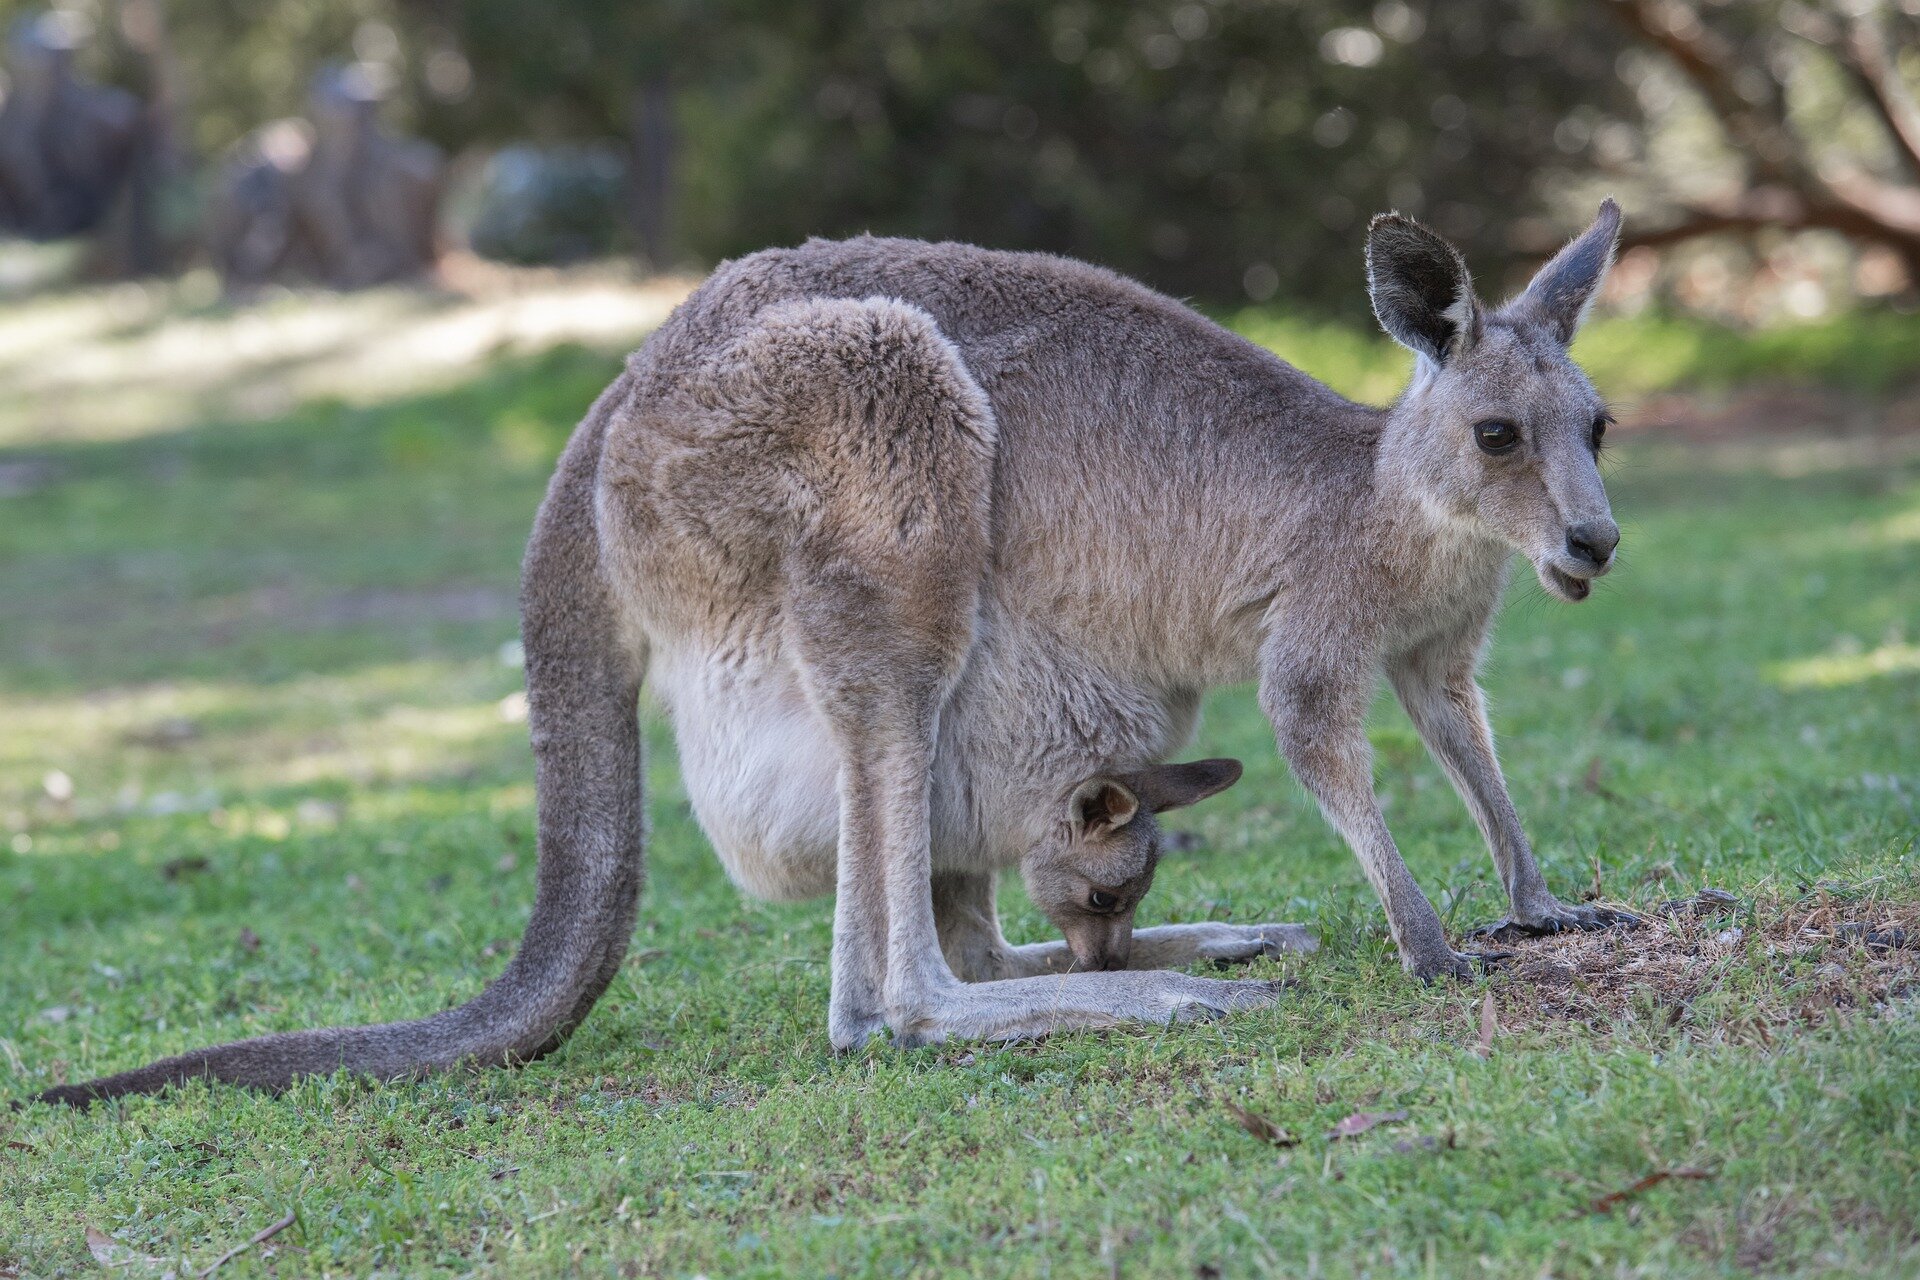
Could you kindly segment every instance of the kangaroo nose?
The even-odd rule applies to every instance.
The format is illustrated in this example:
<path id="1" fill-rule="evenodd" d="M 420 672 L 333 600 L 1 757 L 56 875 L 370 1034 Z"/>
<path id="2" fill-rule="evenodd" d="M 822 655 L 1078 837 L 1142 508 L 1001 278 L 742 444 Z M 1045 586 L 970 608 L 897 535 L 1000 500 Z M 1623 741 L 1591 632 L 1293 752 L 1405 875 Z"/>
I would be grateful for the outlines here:
<path id="1" fill-rule="evenodd" d="M 1566 545 L 1570 554 L 1598 566 L 1607 564 L 1620 539 L 1619 529 L 1611 519 L 1602 518 L 1580 522 L 1569 527 L 1566 532 Z"/>

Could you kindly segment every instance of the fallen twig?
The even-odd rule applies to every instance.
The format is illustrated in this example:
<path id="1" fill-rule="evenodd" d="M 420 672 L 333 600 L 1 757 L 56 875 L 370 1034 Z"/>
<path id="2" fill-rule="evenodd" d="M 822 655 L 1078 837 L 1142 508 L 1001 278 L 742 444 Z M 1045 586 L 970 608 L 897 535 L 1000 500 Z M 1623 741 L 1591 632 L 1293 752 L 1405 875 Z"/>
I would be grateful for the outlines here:
<path id="1" fill-rule="evenodd" d="M 284 1217 L 259 1231 L 247 1241 L 233 1247 L 216 1259 L 206 1268 L 196 1274 L 203 1280 L 225 1263 L 250 1248 L 265 1242 L 296 1222 L 297 1211 L 289 1210 Z"/>
<path id="2" fill-rule="evenodd" d="M 1699 1168 L 1682 1166 L 1674 1168 L 1656 1170 L 1645 1175 L 1628 1186 L 1598 1197 L 1589 1205 L 1587 1212 L 1591 1214 L 1606 1214 L 1622 1202 L 1637 1196 L 1650 1188 L 1670 1179 L 1707 1180 L 1716 1176 L 1713 1172 Z"/>
<path id="3" fill-rule="evenodd" d="M 1289 1147 L 1297 1145 L 1299 1140 L 1265 1117 L 1240 1107 L 1232 1102 L 1223 1100 L 1221 1105 L 1242 1128 L 1257 1139 L 1279 1147 Z"/>

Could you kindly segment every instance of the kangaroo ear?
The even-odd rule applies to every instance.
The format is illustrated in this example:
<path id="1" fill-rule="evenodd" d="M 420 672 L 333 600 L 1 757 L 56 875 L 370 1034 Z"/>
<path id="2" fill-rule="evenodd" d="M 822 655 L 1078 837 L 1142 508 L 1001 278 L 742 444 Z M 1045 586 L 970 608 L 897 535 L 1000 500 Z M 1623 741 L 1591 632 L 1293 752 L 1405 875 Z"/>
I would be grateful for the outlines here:
<path id="1" fill-rule="evenodd" d="M 1512 305 L 1512 309 L 1547 326 L 1563 345 L 1569 345 L 1586 317 L 1615 256 L 1623 217 L 1619 205 L 1611 198 L 1604 200 L 1592 225 L 1564 247 L 1536 275 L 1521 296 Z"/>
<path id="2" fill-rule="evenodd" d="M 1242 776 L 1242 765 L 1238 760 L 1218 758 L 1194 762 L 1158 766 L 1122 775 L 1120 780 L 1137 795 L 1150 811 L 1158 813 L 1195 804 L 1232 786 Z"/>
<path id="3" fill-rule="evenodd" d="M 1482 314 L 1465 261 L 1458 251 L 1441 236 L 1410 218 L 1397 214 L 1376 215 L 1369 227 L 1366 258 L 1370 299 L 1377 319 L 1389 336 L 1438 367 L 1472 346 L 1482 336 Z"/>
<path id="4" fill-rule="evenodd" d="M 1077 835 L 1102 836 L 1125 827 L 1140 810 L 1140 799 L 1125 784 L 1115 778 L 1097 777 L 1079 784 L 1070 799 L 1070 819 Z"/>

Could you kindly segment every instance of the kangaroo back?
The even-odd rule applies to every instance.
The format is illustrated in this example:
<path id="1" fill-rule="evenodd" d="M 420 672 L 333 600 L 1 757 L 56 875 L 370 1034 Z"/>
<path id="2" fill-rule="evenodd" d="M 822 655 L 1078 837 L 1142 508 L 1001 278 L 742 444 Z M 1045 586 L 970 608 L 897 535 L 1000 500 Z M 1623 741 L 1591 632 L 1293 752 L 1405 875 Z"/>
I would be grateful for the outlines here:
<path id="1" fill-rule="evenodd" d="M 202 1078 L 277 1091 L 299 1077 L 346 1070 L 382 1079 L 407 1078 L 466 1063 L 497 1065 L 534 1059 L 556 1048 L 591 1008 L 619 968 L 628 945 L 644 869 L 641 751 L 636 702 L 645 657 L 623 646 L 600 563 L 593 495 L 606 428 L 627 388 L 622 378 L 601 397 L 566 448 L 537 518 L 523 567 L 522 608 L 531 731 L 538 775 L 538 897 L 520 948 L 502 975 L 467 1004 L 418 1020 L 281 1033 L 200 1049 L 119 1074 L 45 1091 L 38 1100 L 78 1105 Z"/>

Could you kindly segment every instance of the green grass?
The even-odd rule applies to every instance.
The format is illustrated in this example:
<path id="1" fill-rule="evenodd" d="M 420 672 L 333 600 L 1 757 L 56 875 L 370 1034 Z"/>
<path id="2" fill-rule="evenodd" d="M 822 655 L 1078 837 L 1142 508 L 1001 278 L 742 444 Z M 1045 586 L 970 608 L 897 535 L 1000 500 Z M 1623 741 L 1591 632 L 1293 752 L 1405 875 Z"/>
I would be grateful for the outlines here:
<path id="1" fill-rule="evenodd" d="M 663 730 L 651 729 L 652 870 L 632 959 L 580 1033 L 546 1062 L 401 1086 L 313 1081 L 278 1099 L 202 1087 L 80 1114 L 39 1108 L 0 1119 L 0 1276 L 87 1273 L 89 1225 L 159 1263 L 120 1275 L 207 1264 L 291 1210 L 297 1223 L 218 1273 L 249 1275 L 1545 1275 L 1913 1274 L 1920 1265 L 1920 1023 L 1906 1000 L 1753 1035 L 1742 1016 L 1791 1003 L 1810 975 L 1749 945 L 1719 967 L 1711 997 L 1665 1011 L 1636 1000 L 1606 1019 L 1511 1018 L 1488 1059 L 1475 1052 L 1481 989 L 1406 981 L 1355 864 L 1284 772 L 1248 689 L 1215 695 L 1195 751 L 1246 759 L 1246 781 L 1183 819 L 1201 846 L 1165 864 L 1142 920 L 1286 918 L 1316 923 L 1326 950 L 1257 971 L 1299 979 L 1277 1007 L 1207 1025 L 1059 1037 L 1043 1044 L 832 1055 L 825 1040 L 829 906 L 754 904 L 731 891 L 694 826 Z M 186 425 L 128 440 L 0 449 L 0 463 L 35 469 L 0 511 L 0 1091 L 12 1097 L 210 1041 L 277 1029 L 424 1014 L 469 996 L 502 965 L 532 902 L 532 795 L 510 643 L 516 554 L 558 444 L 617 360 L 566 349 L 499 362 L 453 390 L 371 405 L 311 404 L 265 422 Z M 1611 466 L 1625 561 L 1588 605 L 1559 606 L 1517 582 L 1487 674 L 1512 787 L 1555 886 L 1644 904 L 1707 883 L 1785 905 L 1822 880 L 1911 905 L 1920 727 L 1920 464 L 1907 452 L 1694 451 L 1630 441 Z M 1500 910 L 1478 837 L 1398 711 L 1383 703 L 1373 729 L 1388 815 L 1419 878 L 1459 928 Z M 1653 1169 L 1684 1164 L 1714 1176 L 1656 1186 L 1608 1215 L 1587 1208 Z M 1236 1128 L 1222 1102 L 1254 1109 L 1303 1139 L 1280 1151 Z M 1348 1142 L 1323 1136 L 1349 1111 L 1400 1108 L 1409 1118 Z M 1047 936 L 1017 890 L 1006 901 L 1015 938 Z"/>

